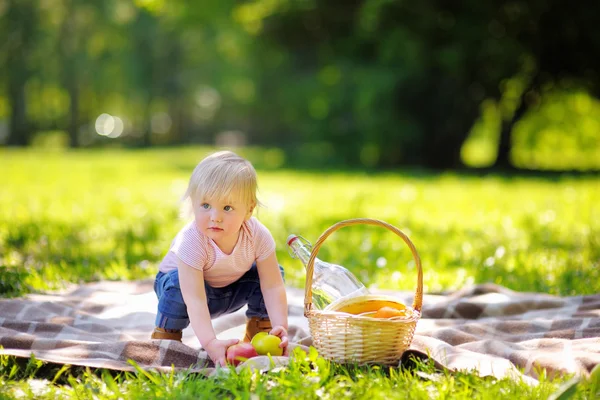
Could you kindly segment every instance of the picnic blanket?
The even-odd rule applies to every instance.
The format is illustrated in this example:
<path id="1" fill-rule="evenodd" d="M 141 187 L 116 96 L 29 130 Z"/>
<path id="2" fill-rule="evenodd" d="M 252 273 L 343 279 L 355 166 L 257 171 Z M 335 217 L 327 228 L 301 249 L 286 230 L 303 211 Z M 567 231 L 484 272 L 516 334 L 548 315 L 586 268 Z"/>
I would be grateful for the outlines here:
<path id="1" fill-rule="evenodd" d="M 587 375 L 600 361 L 600 295 L 561 297 L 538 293 L 515 292 L 497 285 L 485 284 L 467 287 L 449 294 L 425 294 L 423 310 L 411 348 L 417 354 L 427 354 L 438 366 L 452 370 L 474 370 L 482 376 L 491 375 L 500 378 L 508 376 L 534 381 L 543 368 L 549 374 L 566 374 Z M 150 340 L 157 301 L 152 289 L 152 280 L 129 282 L 100 282 L 71 287 L 58 293 L 34 294 L 15 299 L 0 299 L 0 353 L 21 357 L 35 357 L 46 362 L 120 370 L 135 370 L 130 360 L 142 368 L 161 370 L 182 369 L 210 374 L 216 371 L 189 327 L 184 331 L 183 342 Z M 288 288 L 289 316 L 289 337 L 294 346 L 310 346 L 312 342 L 303 309 L 304 293 L 302 289 Z M 235 313 L 215 319 L 213 324 L 219 338 L 241 338 L 245 328 L 244 308 Z M 267 357 L 256 357 L 246 363 L 255 368 L 267 368 L 271 365 Z M 395 295 L 409 305 L 412 301 L 412 293 L 386 291 L 381 293 Z M 275 365 L 285 365 L 288 358 L 275 356 Z"/>

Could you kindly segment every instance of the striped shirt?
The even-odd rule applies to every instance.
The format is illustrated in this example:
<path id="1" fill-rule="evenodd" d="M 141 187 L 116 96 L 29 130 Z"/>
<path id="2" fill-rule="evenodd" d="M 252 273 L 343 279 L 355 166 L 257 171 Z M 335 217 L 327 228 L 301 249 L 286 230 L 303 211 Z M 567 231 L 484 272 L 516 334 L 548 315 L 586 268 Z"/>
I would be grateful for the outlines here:
<path id="1" fill-rule="evenodd" d="M 275 250 L 275 241 L 267 228 L 255 218 L 251 218 L 242 224 L 236 245 L 230 255 L 224 254 L 214 241 L 197 230 L 196 223 L 192 221 L 182 228 L 171 243 L 170 249 L 158 267 L 161 272 L 168 272 L 177 268 L 177 257 L 186 264 L 203 272 L 205 281 L 211 286 L 217 288 L 226 286 L 236 281 L 247 272 L 255 261 L 262 261 L 271 255 Z"/>

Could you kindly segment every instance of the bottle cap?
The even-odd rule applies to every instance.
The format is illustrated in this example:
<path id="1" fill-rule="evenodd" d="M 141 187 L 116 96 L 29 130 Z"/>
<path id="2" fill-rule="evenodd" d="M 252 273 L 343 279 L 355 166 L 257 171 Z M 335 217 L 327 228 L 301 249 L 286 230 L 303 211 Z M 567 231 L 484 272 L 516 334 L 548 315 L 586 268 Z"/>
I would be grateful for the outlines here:
<path id="1" fill-rule="evenodd" d="M 287 244 L 288 246 L 292 244 L 291 243 L 297 239 L 298 239 L 298 236 L 294 234 L 290 234 L 287 239 Z"/>

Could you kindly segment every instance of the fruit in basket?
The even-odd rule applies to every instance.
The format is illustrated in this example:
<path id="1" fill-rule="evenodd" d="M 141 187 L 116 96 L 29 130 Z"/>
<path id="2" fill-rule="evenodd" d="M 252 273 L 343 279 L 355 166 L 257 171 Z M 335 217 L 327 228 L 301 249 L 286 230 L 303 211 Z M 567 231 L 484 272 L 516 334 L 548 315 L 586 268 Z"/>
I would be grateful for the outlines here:
<path id="1" fill-rule="evenodd" d="M 405 310 L 407 306 L 388 296 L 369 295 L 365 296 L 360 296 L 352 298 L 338 304 L 334 304 L 331 310 L 341 312 L 357 315 L 371 312 L 375 312 L 383 307 L 389 307 L 400 310 Z"/>
<path id="2" fill-rule="evenodd" d="M 396 317 L 407 316 L 406 309 L 406 308 L 402 309 L 402 310 L 395 308 L 387 306 L 385 306 L 380 308 L 371 316 L 374 318 L 382 318 L 387 319 Z"/>
<path id="3" fill-rule="evenodd" d="M 264 355 L 281 356 L 283 353 L 283 348 L 279 347 L 281 340 L 278 336 L 272 335 L 265 332 L 259 332 L 252 339 L 251 343 L 254 347 L 259 355 Z"/>
<path id="4" fill-rule="evenodd" d="M 254 357 L 258 355 L 257 351 L 251 343 L 244 342 L 240 342 L 231 346 L 227 348 L 226 352 L 226 356 L 227 362 L 235 366 L 245 361 L 250 358 Z"/>

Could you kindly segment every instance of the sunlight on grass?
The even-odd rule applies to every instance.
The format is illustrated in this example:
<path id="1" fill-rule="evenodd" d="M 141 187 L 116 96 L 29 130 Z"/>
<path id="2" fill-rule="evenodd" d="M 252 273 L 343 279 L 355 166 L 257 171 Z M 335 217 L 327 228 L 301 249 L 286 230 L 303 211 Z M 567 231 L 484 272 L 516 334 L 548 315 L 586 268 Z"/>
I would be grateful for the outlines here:
<path id="1" fill-rule="evenodd" d="M 423 261 L 425 291 L 432 292 L 455 289 L 470 283 L 495 282 L 516 290 L 537 291 L 560 294 L 586 294 L 600 292 L 600 184 L 597 178 L 565 176 L 557 179 L 513 178 L 500 176 L 472 177 L 453 174 L 434 174 L 403 172 L 378 174 L 330 172 L 319 173 L 272 169 L 261 163 L 263 153 L 256 148 L 240 152 L 256 163 L 259 172 L 260 200 L 266 205 L 256 214 L 271 230 L 276 240 L 279 261 L 285 268 L 288 285 L 302 287 L 305 279 L 303 266 L 288 255 L 284 239 L 291 233 L 301 234 L 313 243 L 326 228 L 344 219 L 363 217 L 381 219 L 399 228 L 409 236 L 417 248 Z M 151 277 L 175 234 L 185 221 L 179 218 L 179 201 L 193 166 L 211 150 L 204 148 L 128 151 L 113 150 L 52 153 L 29 151 L 3 150 L 2 189 L 0 193 L 0 290 L 7 295 L 54 287 L 65 281 L 75 282 L 102 279 L 135 279 Z M 368 285 L 389 289 L 414 290 L 416 283 L 415 266 L 407 247 L 397 236 L 380 227 L 353 226 L 338 231 L 327 240 L 321 249 L 320 258 L 346 266 Z"/>
<path id="2" fill-rule="evenodd" d="M 258 217 L 270 228 L 276 240 L 279 262 L 285 266 L 287 285 L 302 287 L 305 281 L 304 267 L 288 255 L 284 239 L 291 233 L 300 234 L 314 243 L 323 231 L 340 220 L 362 217 L 381 219 L 403 230 L 415 244 L 423 261 L 425 292 L 452 290 L 472 283 L 495 282 L 516 290 L 546 292 L 564 295 L 600 292 L 600 185 L 597 178 L 563 176 L 554 179 L 494 176 L 479 177 L 406 171 L 375 174 L 356 172 L 306 172 L 276 169 L 275 150 L 245 149 L 239 152 L 254 161 L 259 173 L 260 199 L 266 206 L 258 211 Z M 211 148 L 187 148 L 137 151 L 114 150 L 49 152 L 34 150 L 0 150 L 2 162 L 0 198 L 0 296 L 10 296 L 59 287 L 68 282 L 151 278 L 183 220 L 179 216 L 179 201 L 193 167 Z M 289 367 L 264 373 L 247 370 L 222 374 L 210 379 L 183 372 L 166 374 L 95 371 L 75 367 L 62 370 L 34 359 L 28 362 L 0 355 L 0 398 L 60 399 L 65 398 L 131 399 L 172 398 L 249 398 L 251 393 L 262 398 L 418 398 L 496 399 L 500 398 L 545 399 L 569 378 L 546 379 L 542 373 L 539 385 L 483 377 L 467 372 L 450 375 L 433 371 L 432 366 L 420 364 L 413 370 L 334 365 L 313 354 L 293 359 Z M 326 240 L 318 257 L 347 266 L 370 287 L 413 291 L 416 286 L 415 264 L 406 245 L 390 231 L 377 227 L 356 225 L 339 230 Z M 585 382 L 575 388 L 579 398 L 595 398 L 600 384 Z"/>

